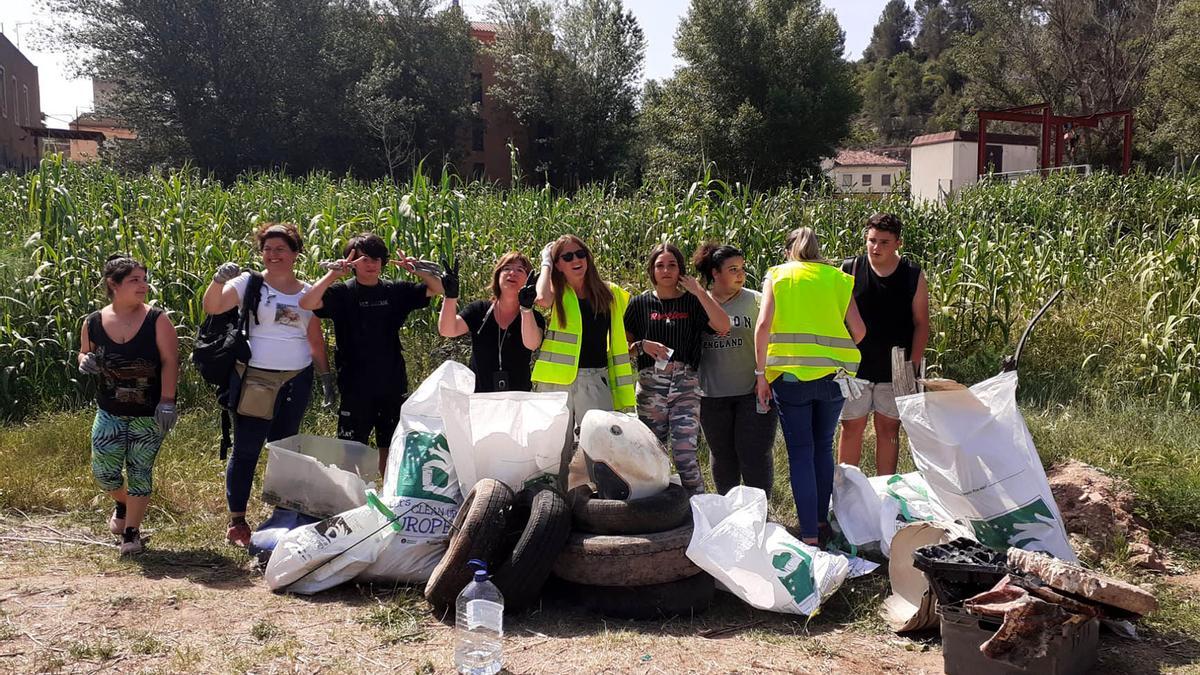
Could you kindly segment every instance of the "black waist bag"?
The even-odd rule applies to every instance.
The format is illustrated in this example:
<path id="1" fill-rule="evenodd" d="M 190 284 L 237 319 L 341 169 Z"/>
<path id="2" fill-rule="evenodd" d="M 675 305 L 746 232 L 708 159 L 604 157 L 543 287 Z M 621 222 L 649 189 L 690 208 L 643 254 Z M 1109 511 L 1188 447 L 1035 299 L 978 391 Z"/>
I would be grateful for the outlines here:
<path id="1" fill-rule="evenodd" d="M 232 443 L 230 410 L 236 408 L 236 392 L 230 392 L 230 385 L 236 362 L 248 363 L 251 355 L 248 339 L 249 334 L 250 316 L 253 312 L 257 323 L 256 312 L 264 279 L 260 273 L 252 272 L 240 307 L 220 314 L 207 316 L 197 332 L 191 356 L 192 362 L 203 379 L 215 387 L 217 400 L 221 408 L 222 436 L 219 457 L 224 460 Z"/>

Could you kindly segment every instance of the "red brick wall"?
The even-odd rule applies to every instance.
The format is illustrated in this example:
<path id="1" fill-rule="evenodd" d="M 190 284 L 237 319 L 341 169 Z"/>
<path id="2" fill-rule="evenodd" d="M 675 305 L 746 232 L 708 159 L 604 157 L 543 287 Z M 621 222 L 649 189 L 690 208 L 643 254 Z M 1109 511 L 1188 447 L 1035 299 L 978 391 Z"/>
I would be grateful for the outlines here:
<path id="1" fill-rule="evenodd" d="M 502 106 L 490 92 L 495 82 L 495 68 L 494 59 L 484 51 L 476 55 L 472 67 L 472 76 L 481 76 L 482 99 L 476 124 L 482 127 L 482 150 L 475 149 L 479 130 L 469 127 L 461 135 L 461 146 L 463 154 L 458 166 L 459 173 L 468 179 L 480 174 L 483 179 L 509 185 L 513 182 L 508 145 L 510 141 L 518 148 L 521 171 L 528 175 L 531 160 L 527 130 Z M 472 26 L 471 35 L 483 45 L 491 44 L 495 39 L 495 31 L 489 27 Z"/>
<path id="2" fill-rule="evenodd" d="M 4 36 L 0 34 L 0 73 L 2 80 L 3 92 L 0 96 L 0 170 L 27 170 L 35 167 L 40 158 L 38 140 L 20 127 L 25 126 L 42 127 L 37 68 Z"/>

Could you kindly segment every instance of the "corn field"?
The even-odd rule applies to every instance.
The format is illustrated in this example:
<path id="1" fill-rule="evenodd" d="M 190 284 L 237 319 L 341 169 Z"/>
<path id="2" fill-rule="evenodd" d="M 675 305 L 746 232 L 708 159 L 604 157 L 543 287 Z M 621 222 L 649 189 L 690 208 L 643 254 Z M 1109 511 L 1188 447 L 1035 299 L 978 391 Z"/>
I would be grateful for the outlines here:
<path id="1" fill-rule="evenodd" d="M 536 187 L 504 190 L 443 175 L 433 180 L 419 173 L 405 186 L 317 175 L 301 178 L 255 173 L 227 186 L 193 170 L 127 177 L 102 166 L 78 166 L 51 155 L 34 173 L 0 175 L 0 219 L 8 235 L 0 243 L 0 420 L 18 420 L 39 412 L 79 405 L 92 395 L 74 367 L 82 317 L 105 303 L 99 276 L 102 263 L 112 252 L 128 252 L 149 265 L 153 301 L 167 310 L 179 328 L 185 354 L 202 315 L 200 297 L 216 266 L 227 260 L 254 265 L 251 231 L 261 220 L 294 221 L 306 235 L 301 277 L 316 280 L 319 260 L 335 257 L 348 236 L 372 230 L 410 254 L 432 259 L 456 253 L 462 262 L 464 298 L 486 296 L 492 262 L 511 248 L 535 257 L 545 241 L 570 231 L 588 240 L 603 275 L 635 291 L 646 287 L 643 258 L 653 244 L 665 239 L 688 252 L 707 239 L 743 247 L 754 282 L 768 266 L 781 262 L 785 232 L 801 224 L 820 232 L 826 257 L 835 260 L 862 252 L 862 223 L 875 210 L 892 211 L 906 223 L 904 251 L 926 269 L 933 306 L 929 364 L 935 373 L 970 383 L 996 372 L 1002 356 L 1011 352 L 1030 315 L 1059 287 L 1067 291 L 1038 326 L 1022 357 L 1023 397 L 1037 403 L 1146 401 L 1191 408 L 1200 398 L 1200 175 L 1067 175 L 980 186 L 962 193 L 948 206 L 914 205 L 902 194 L 876 202 L 840 197 L 817 183 L 769 193 L 704 179 L 681 191 L 654 185 L 630 194 L 603 185 L 568 195 Z M 414 382 L 445 357 L 462 356 L 464 347 L 436 337 L 434 312 L 411 317 L 403 337 Z M 184 400 L 204 404 L 198 378 L 185 367 Z"/>

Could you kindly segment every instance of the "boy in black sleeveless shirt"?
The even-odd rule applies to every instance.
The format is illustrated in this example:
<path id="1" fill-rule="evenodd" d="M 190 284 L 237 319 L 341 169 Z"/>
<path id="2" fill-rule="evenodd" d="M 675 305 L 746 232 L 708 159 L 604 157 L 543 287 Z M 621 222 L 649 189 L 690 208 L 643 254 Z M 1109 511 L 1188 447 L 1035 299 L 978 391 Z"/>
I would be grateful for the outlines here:
<path id="1" fill-rule="evenodd" d="M 897 346 L 904 348 L 918 373 L 929 336 L 928 291 L 924 274 L 916 263 L 900 256 L 902 224 L 893 214 L 876 213 L 868 219 L 865 230 L 867 253 L 843 262 L 843 271 L 854 276 L 854 299 L 867 329 L 866 338 L 858 345 L 862 359 L 856 376 L 869 382 L 859 398 L 846 401 L 841 414 L 842 430 L 839 442 L 839 462 L 858 466 L 861 459 L 862 443 L 868 416 L 873 410 L 876 436 L 876 470 L 879 475 L 895 474 L 898 460 L 900 422 L 891 380 L 891 350 Z"/>

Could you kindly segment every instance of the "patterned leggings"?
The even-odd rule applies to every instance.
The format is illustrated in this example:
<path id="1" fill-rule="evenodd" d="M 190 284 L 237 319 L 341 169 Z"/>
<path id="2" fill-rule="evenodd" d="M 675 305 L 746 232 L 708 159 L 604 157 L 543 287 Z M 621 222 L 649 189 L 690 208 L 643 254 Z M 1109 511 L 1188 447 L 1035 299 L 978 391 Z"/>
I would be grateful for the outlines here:
<path id="1" fill-rule="evenodd" d="M 701 397 L 697 371 L 683 363 L 672 362 L 665 369 L 647 368 L 639 372 L 637 403 L 639 417 L 670 450 L 683 487 L 693 494 L 704 493 L 704 484 L 697 457 L 697 450 L 700 427 L 699 420 Z"/>
<path id="2" fill-rule="evenodd" d="M 152 469 L 163 439 L 160 428 L 153 417 L 140 417 L 118 416 L 99 409 L 93 423 L 91 465 L 93 474 L 100 486 L 107 491 L 119 490 L 125 483 L 124 468 L 128 478 L 127 494 L 136 497 L 150 496 L 152 487 Z"/>

